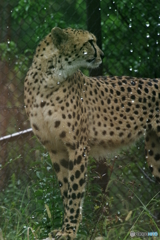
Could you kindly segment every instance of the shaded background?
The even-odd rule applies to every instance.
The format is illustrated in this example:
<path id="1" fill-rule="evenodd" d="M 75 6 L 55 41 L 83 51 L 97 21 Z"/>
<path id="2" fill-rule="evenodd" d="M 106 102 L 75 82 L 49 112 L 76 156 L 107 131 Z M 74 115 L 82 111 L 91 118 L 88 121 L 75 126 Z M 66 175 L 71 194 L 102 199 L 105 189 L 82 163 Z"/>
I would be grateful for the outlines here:
<path id="1" fill-rule="evenodd" d="M 90 71 L 92 72 L 85 71 L 85 74 L 94 76 L 99 75 L 124 75 L 155 78 L 160 77 L 160 2 L 153 0 L 135 0 L 131 1 L 127 0 L 118 1 L 100 0 L 88 0 L 84 1 L 80 0 L 50 1 L 42 0 L 38 1 L 18 0 L 7 1 L 1 0 L 0 5 L 0 119 L 0 188 L 3 193 L 13 180 L 18 187 L 28 185 L 34 178 L 30 171 L 31 164 L 40 158 L 45 151 L 33 136 L 31 132 L 24 134 L 20 134 L 16 137 L 9 137 L 7 140 L 2 137 L 30 128 L 24 109 L 23 94 L 23 84 L 26 73 L 31 63 L 34 52 L 38 42 L 56 26 L 63 28 L 69 27 L 87 29 L 96 35 L 98 44 L 105 54 L 103 65 L 98 69 Z M 128 150 L 124 150 L 118 155 L 112 158 L 108 158 L 107 165 L 104 159 L 98 163 L 92 163 L 90 171 L 92 178 L 92 184 L 96 183 L 106 198 L 101 198 L 101 202 L 96 202 L 98 207 L 97 213 L 100 220 L 103 214 L 103 222 L 107 221 L 115 223 L 123 221 L 134 208 L 147 204 L 160 190 L 149 170 L 144 157 L 144 140 L 142 138 Z M 159 218 L 160 208 L 158 204 L 153 209 L 152 215 L 153 215 L 158 227 L 160 226 Z M 97 196 L 97 190 L 92 189 L 93 185 L 87 184 L 87 190 L 91 196 Z M 103 227 L 103 237 L 108 227 L 108 222 Z M 119 210 L 123 205 L 123 212 Z M 107 196 L 110 202 L 105 201 Z M 110 219 L 105 217 L 109 214 Z M 109 194 L 106 190 L 110 189 Z M 122 212 L 124 216 L 120 217 Z M 159 199 L 157 195 L 155 199 Z"/>

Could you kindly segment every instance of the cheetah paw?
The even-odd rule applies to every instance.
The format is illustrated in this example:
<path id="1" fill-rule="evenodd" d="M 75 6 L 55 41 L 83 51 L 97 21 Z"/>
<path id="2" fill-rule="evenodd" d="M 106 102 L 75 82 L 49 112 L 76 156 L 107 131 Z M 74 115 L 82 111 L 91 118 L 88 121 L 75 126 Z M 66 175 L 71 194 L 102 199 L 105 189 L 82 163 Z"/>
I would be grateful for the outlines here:
<path id="1" fill-rule="evenodd" d="M 55 240 L 74 240 L 75 238 L 76 237 L 71 234 L 64 232 L 56 230 L 54 230 L 51 232 L 51 236 L 55 238 Z"/>
<path id="2" fill-rule="evenodd" d="M 49 237 L 45 239 L 42 240 L 55 240 L 55 238 Z"/>

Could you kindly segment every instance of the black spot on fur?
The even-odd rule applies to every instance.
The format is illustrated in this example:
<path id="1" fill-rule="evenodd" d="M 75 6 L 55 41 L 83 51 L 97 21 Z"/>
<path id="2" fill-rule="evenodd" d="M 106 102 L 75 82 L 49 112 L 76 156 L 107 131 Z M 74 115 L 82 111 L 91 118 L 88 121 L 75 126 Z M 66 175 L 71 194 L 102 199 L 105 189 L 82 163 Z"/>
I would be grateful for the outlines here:
<path id="1" fill-rule="evenodd" d="M 156 161 L 160 160 L 160 154 L 156 154 L 154 158 Z"/>
<path id="2" fill-rule="evenodd" d="M 66 132 L 64 131 L 63 130 L 59 136 L 62 138 L 64 138 L 66 136 Z"/>
<path id="3" fill-rule="evenodd" d="M 53 165 L 56 172 L 57 173 L 59 173 L 60 172 L 60 168 L 58 163 L 54 163 Z"/>
<path id="4" fill-rule="evenodd" d="M 35 130 L 39 131 L 39 127 L 35 124 L 31 125 L 33 126 Z"/>
<path id="5" fill-rule="evenodd" d="M 55 124 L 55 128 L 59 127 L 60 123 L 60 121 L 56 121 Z"/>
<path id="6" fill-rule="evenodd" d="M 61 158 L 60 163 L 64 168 L 68 169 L 68 165 L 69 165 L 68 161 L 66 159 L 62 159 Z"/>
<path id="7" fill-rule="evenodd" d="M 78 184 L 74 183 L 73 185 L 73 189 L 75 192 L 78 188 Z"/>
<path id="8" fill-rule="evenodd" d="M 45 101 L 43 102 L 41 102 L 40 106 L 43 107 L 47 104 L 46 103 Z"/>

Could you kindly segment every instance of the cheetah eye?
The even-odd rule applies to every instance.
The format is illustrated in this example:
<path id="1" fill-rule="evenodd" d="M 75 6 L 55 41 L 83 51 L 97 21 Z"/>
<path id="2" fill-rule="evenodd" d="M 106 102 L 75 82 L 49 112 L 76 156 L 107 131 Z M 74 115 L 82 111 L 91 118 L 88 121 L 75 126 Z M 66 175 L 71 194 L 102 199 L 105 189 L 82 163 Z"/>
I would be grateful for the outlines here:
<path id="1" fill-rule="evenodd" d="M 93 44 L 94 40 L 92 39 L 88 41 L 95 50 L 94 42 Z"/>
<path id="2" fill-rule="evenodd" d="M 93 44 L 93 39 L 92 39 L 88 41 L 92 46 Z"/>
<path id="3" fill-rule="evenodd" d="M 95 52 L 95 57 L 97 57 L 97 51 L 93 42 L 95 41 L 92 39 L 88 41 L 91 45 L 93 48 Z"/>

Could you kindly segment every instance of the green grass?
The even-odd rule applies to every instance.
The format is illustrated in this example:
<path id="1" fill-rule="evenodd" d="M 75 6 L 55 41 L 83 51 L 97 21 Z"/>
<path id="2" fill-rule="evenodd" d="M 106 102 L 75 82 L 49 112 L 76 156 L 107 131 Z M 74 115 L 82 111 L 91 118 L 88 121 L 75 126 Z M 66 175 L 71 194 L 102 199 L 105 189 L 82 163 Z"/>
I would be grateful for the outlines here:
<path id="1" fill-rule="evenodd" d="M 160 237 L 160 202 L 159 193 L 152 195 L 149 192 L 149 188 L 145 193 L 139 192 L 136 187 L 129 183 L 133 181 L 132 176 L 128 177 L 126 168 L 120 169 L 115 166 L 113 171 L 112 167 L 114 160 L 108 161 L 108 167 L 109 181 L 105 193 L 103 193 L 97 184 L 92 182 L 96 174 L 94 170 L 97 163 L 91 158 L 88 168 L 88 179 L 86 189 L 85 199 L 83 209 L 83 219 L 78 234 L 78 239 L 88 239 L 92 240 L 99 236 L 103 236 L 103 239 L 109 240 L 116 239 L 125 240 L 130 239 L 130 231 L 141 232 L 158 232 Z M 30 163 L 27 174 L 29 174 L 31 180 L 26 183 L 26 175 L 16 178 L 16 174 L 13 173 L 7 186 L 0 194 L 0 240 L 17 240 L 40 239 L 46 238 L 51 230 L 61 227 L 63 215 L 63 207 L 58 185 L 48 154 L 40 150 L 39 157 L 35 162 Z M 134 206 L 129 199 L 130 194 L 134 201 Z M 126 196 L 124 196 L 120 190 L 126 190 Z M 93 188 L 97 196 L 92 196 Z M 133 173 L 135 166 L 130 167 Z M 154 185 L 149 184 L 152 190 Z M 132 155 L 133 149 L 128 154 Z M 124 159 L 125 153 L 120 158 Z M 119 167 L 119 159 L 116 160 Z M 144 185 L 148 183 L 144 180 Z M 118 175 L 118 178 L 115 174 L 115 171 Z M 146 203 L 146 196 L 148 200 Z M 16 163 L 16 158 L 14 162 Z"/>

